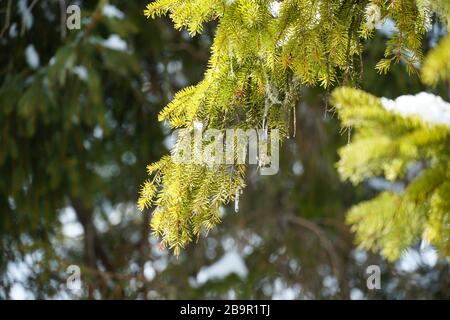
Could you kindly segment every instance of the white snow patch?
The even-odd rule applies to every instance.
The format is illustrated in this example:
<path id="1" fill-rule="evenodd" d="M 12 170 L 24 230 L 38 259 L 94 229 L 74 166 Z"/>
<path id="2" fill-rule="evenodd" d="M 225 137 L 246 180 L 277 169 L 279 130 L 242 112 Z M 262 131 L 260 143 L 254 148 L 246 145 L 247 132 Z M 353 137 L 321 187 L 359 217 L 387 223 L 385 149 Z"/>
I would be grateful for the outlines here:
<path id="1" fill-rule="evenodd" d="M 23 285 L 19 283 L 15 283 L 11 288 L 10 295 L 10 299 L 15 300 L 26 300 L 27 298 L 27 293 Z"/>
<path id="2" fill-rule="evenodd" d="M 277 1 L 275 1 L 270 4 L 269 10 L 272 16 L 276 18 L 277 17 L 279 16 L 279 12 L 281 7 L 281 2 Z"/>
<path id="3" fill-rule="evenodd" d="M 350 294 L 350 299 L 353 300 L 363 300 L 364 298 L 364 292 L 357 288 L 352 288 Z"/>
<path id="4" fill-rule="evenodd" d="M 6 273 L 7 275 L 13 283 L 10 293 L 9 298 L 14 300 L 35 299 L 32 293 L 27 291 L 23 284 L 28 284 L 28 280 L 32 273 L 32 266 L 39 265 L 38 263 L 42 262 L 43 256 L 42 252 L 38 251 L 34 251 L 36 252 L 26 254 L 24 261 L 12 261 L 7 263 L 6 268 Z"/>
<path id="5" fill-rule="evenodd" d="M 292 170 L 295 176 L 301 176 L 304 172 L 304 167 L 301 161 L 300 160 L 296 160 L 298 161 L 295 161 L 292 167 Z"/>
<path id="6" fill-rule="evenodd" d="M 111 18 L 123 19 L 125 16 L 125 14 L 123 12 L 113 5 L 109 4 L 107 4 L 103 7 L 102 11 L 102 15 L 106 17 Z"/>
<path id="7" fill-rule="evenodd" d="M 145 277 L 147 281 L 152 281 L 156 276 L 156 272 L 152 265 L 152 263 L 151 261 L 147 261 L 144 265 L 144 277 Z"/>
<path id="8" fill-rule="evenodd" d="M 56 60 L 56 58 L 54 55 L 49 61 L 49 65 L 51 66 L 55 64 Z"/>
<path id="9" fill-rule="evenodd" d="M 122 212 L 120 209 L 120 207 L 111 207 L 108 211 L 108 219 L 111 225 L 115 226 L 119 225 L 122 221 Z"/>
<path id="10" fill-rule="evenodd" d="M 396 264 L 397 269 L 401 271 L 402 272 L 406 272 L 408 273 L 416 271 L 419 268 L 420 264 L 420 255 L 417 251 L 412 249 L 409 249 L 405 252 L 404 252 Z"/>
<path id="11" fill-rule="evenodd" d="M 210 280 L 217 279 L 223 279 L 230 275 L 234 273 L 235 274 L 244 279 L 248 274 L 248 270 L 243 259 L 240 254 L 236 251 L 231 251 L 226 253 L 223 257 L 213 264 L 207 267 L 203 267 L 197 275 L 197 282 L 200 284 L 204 284 Z"/>
<path id="12" fill-rule="evenodd" d="M 395 23 L 391 18 L 388 18 L 384 20 L 377 30 L 382 34 L 389 38 L 390 38 L 399 31 Z"/>
<path id="13" fill-rule="evenodd" d="M 435 266 L 438 260 L 438 255 L 436 249 L 432 246 L 425 240 L 422 240 L 420 247 L 420 252 L 422 260 L 422 262 L 426 265 L 431 268 Z"/>
<path id="14" fill-rule="evenodd" d="M 72 71 L 73 71 L 73 73 L 77 75 L 81 80 L 86 81 L 88 78 L 88 72 L 86 68 L 86 67 L 79 65 L 81 66 L 75 66 Z"/>
<path id="15" fill-rule="evenodd" d="M 19 0 L 18 5 L 18 10 L 22 17 L 22 21 L 28 31 L 33 26 L 33 22 L 34 20 L 33 16 L 30 11 L 28 7 L 28 1 L 26 0 Z"/>
<path id="16" fill-rule="evenodd" d="M 339 284 L 338 280 L 335 276 L 329 275 L 328 275 L 324 277 L 322 281 L 323 289 L 324 292 L 329 295 L 333 295 L 337 293 L 339 290 Z"/>
<path id="17" fill-rule="evenodd" d="M 110 34 L 109 38 L 100 42 L 102 46 L 112 50 L 122 51 L 126 51 L 127 49 L 127 43 L 117 35 L 115 34 L 111 35 Z"/>
<path id="18" fill-rule="evenodd" d="M 98 125 L 94 128 L 93 133 L 94 138 L 98 139 L 102 139 L 103 137 L 103 129 Z"/>
<path id="19" fill-rule="evenodd" d="M 82 236 L 83 234 L 83 228 L 81 224 L 76 222 L 70 222 L 72 223 L 65 224 L 63 227 L 62 231 L 65 237 L 66 236 L 68 238 L 78 238 Z"/>
<path id="20" fill-rule="evenodd" d="M 400 96 L 396 99 L 392 100 L 385 98 L 381 98 L 381 103 L 386 110 L 399 114 L 406 117 L 411 116 L 417 116 L 421 118 L 425 121 L 432 124 L 442 124 L 450 126 L 450 103 L 445 102 L 441 97 L 425 92 L 421 92 L 416 95 L 408 95 Z"/>
<path id="21" fill-rule="evenodd" d="M 287 286 L 287 284 L 283 282 L 282 278 L 278 278 L 274 281 L 272 291 L 272 299 L 275 300 L 293 300 L 300 294 L 301 290 L 301 286 L 297 284 L 291 287 Z"/>
<path id="22" fill-rule="evenodd" d="M 368 256 L 366 251 L 361 249 L 354 249 L 351 254 L 352 254 L 353 257 L 357 264 L 361 265 L 365 263 L 367 260 Z"/>
<path id="23" fill-rule="evenodd" d="M 380 177 L 373 177 L 375 178 L 370 178 L 368 181 L 368 185 L 372 188 L 379 191 L 387 190 L 398 193 L 404 191 L 405 185 L 404 187 L 404 183 L 400 182 L 392 182 Z"/>
<path id="24" fill-rule="evenodd" d="M 9 37 L 12 38 L 16 38 L 18 34 L 17 25 L 16 23 L 13 23 L 10 28 L 9 31 Z"/>
<path id="25" fill-rule="evenodd" d="M 438 255 L 435 249 L 431 249 L 422 253 L 422 260 L 424 263 L 426 265 L 432 268 L 433 267 L 436 265 L 438 259 Z"/>
<path id="26" fill-rule="evenodd" d="M 36 69 L 39 67 L 40 63 L 39 55 L 38 54 L 33 44 L 29 44 L 25 50 L 25 52 L 26 60 L 28 64 L 32 69 Z"/>
<path id="27" fill-rule="evenodd" d="M 71 238 L 77 238 L 82 236 L 84 232 L 82 225 L 77 221 L 76 213 L 74 209 L 71 207 L 67 207 L 61 210 L 60 211 L 59 216 L 59 220 L 62 225 L 62 232 L 66 237 Z"/>
<path id="28" fill-rule="evenodd" d="M 419 267 L 424 266 L 429 268 L 433 268 L 438 261 L 438 255 L 436 249 L 425 241 L 422 241 L 421 248 L 418 250 L 412 249 L 408 249 L 401 257 L 398 261 L 396 265 L 397 269 L 403 272 L 415 272 Z"/>
<path id="29" fill-rule="evenodd" d="M 15 282 L 20 282 L 24 283 L 30 276 L 32 272 L 32 271 L 28 265 L 23 261 L 18 261 L 16 262 L 10 262 L 8 263 L 6 268 L 8 276 Z"/>

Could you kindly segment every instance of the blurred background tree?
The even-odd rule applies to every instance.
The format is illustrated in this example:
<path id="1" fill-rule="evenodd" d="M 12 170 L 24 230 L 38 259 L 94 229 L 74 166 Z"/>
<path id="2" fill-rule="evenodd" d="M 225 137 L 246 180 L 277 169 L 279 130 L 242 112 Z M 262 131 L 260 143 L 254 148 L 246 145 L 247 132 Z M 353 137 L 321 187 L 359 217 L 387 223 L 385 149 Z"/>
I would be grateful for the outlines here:
<path id="1" fill-rule="evenodd" d="M 348 135 L 340 133 L 337 118 L 327 110 L 328 93 L 321 89 L 303 89 L 303 98 L 297 109 L 297 136 L 286 143 L 282 149 L 280 174 L 269 178 L 250 173 L 238 215 L 231 208 L 223 208 L 224 223 L 177 258 L 159 247 L 157 240 L 150 235 L 149 217 L 136 211 L 137 189 L 144 174 L 145 165 L 159 158 L 172 144 L 167 128 L 156 121 L 158 112 L 179 89 L 199 81 L 206 66 L 215 25 L 210 23 L 201 35 L 192 38 L 185 32 L 176 31 L 167 19 L 148 20 L 142 15 L 147 1 L 123 1 L 5 0 L 0 2 L 0 236 L 0 298 L 193 298 L 285 298 L 290 299 L 449 298 L 450 269 L 447 262 L 438 260 L 432 248 L 411 248 L 397 264 L 388 263 L 381 257 L 356 248 L 345 222 L 345 213 L 350 206 L 374 194 L 379 186 L 368 183 L 356 188 L 341 182 L 335 169 L 338 148 L 347 143 Z M 374 66 L 383 54 L 386 33 L 381 32 L 372 40 L 364 57 L 363 90 L 391 98 L 424 90 L 418 79 L 408 76 L 403 66 L 396 66 L 386 77 L 375 75 Z M 378 264 L 382 270 L 382 290 L 368 290 L 366 286 L 366 266 Z M 72 3 L 81 6 L 81 30 L 67 30 L 66 25 L 66 7 Z M 68 265 L 78 265 L 81 269 L 82 290 L 77 293 L 66 287 Z M 425 42 L 426 48 L 442 36 L 442 30 L 437 23 Z M 448 89 L 438 87 L 435 92 L 448 93 Z"/>

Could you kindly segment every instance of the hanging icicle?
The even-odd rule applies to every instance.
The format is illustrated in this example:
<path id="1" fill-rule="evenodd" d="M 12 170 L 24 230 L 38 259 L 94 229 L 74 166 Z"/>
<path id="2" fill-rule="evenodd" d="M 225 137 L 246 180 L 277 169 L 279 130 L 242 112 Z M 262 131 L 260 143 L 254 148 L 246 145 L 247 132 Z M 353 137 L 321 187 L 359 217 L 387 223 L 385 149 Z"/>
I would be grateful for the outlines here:
<path id="1" fill-rule="evenodd" d="M 293 126 L 294 126 L 293 135 L 294 139 L 296 136 L 296 129 L 297 131 L 296 122 L 296 106 L 294 103 L 293 110 Z"/>
<path id="2" fill-rule="evenodd" d="M 239 189 L 236 189 L 235 198 L 235 211 L 236 213 L 239 212 L 239 203 L 240 193 Z"/>
<path id="3" fill-rule="evenodd" d="M 267 126 L 267 119 L 268 111 L 270 107 L 270 103 L 268 98 L 266 96 L 265 101 L 265 105 L 264 109 L 263 120 L 262 127 L 264 131 L 264 136 L 266 136 Z"/>
<path id="4" fill-rule="evenodd" d="M 229 56 L 230 66 L 230 70 L 231 78 L 234 79 L 236 78 L 233 65 L 233 54 L 231 46 L 229 46 L 229 53 L 228 51 Z"/>

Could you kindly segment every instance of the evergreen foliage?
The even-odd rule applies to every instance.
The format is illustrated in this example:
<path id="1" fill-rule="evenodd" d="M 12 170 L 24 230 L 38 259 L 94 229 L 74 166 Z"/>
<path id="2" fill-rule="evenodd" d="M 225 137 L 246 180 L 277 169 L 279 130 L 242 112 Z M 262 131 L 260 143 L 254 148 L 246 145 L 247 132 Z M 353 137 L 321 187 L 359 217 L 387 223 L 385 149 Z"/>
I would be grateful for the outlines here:
<path id="1" fill-rule="evenodd" d="M 356 184 L 370 177 L 384 176 L 388 181 L 402 181 L 406 187 L 400 192 L 384 192 L 373 199 L 355 206 L 350 210 L 347 219 L 356 233 L 356 241 L 364 248 L 382 252 L 388 259 L 395 260 L 409 247 L 421 240 L 434 245 L 442 257 L 450 256 L 450 126 L 443 124 L 430 124 L 419 117 L 394 114 L 383 108 L 380 100 L 373 96 L 358 90 L 347 88 L 340 88 L 333 92 L 333 102 L 344 127 L 355 130 L 351 143 L 340 150 L 341 158 L 337 166 L 342 177 Z M 421 72 L 423 82 L 429 85 L 435 85 L 440 81 L 450 81 L 450 38 L 448 34 L 436 47 L 432 49 L 425 59 Z M 433 5 L 445 23 L 450 17 L 450 3 L 435 1 Z M 419 165 L 419 173 L 413 169 Z"/>
<path id="2" fill-rule="evenodd" d="M 94 288 L 99 289 L 104 297 L 121 297 L 126 279 L 114 283 L 99 275 L 99 270 L 122 273 L 132 261 L 138 264 L 136 254 L 148 241 L 148 229 L 139 230 L 142 217 L 138 215 L 127 224 L 113 226 L 108 218 L 115 207 L 122 216 L 137 198 L 139 181 L 148 160 L 160 157 L 165 151 L 163 129 L 156 120 L 158 109 L 166 103 L 168 94 L 180 88 L 172 76 L 162 89 L 160 78 L 167 77 L 167 72 L 159 72 L 157 65 L 170 63 L 174 54 L 184 67 L 183 77 L 189 81 L 197 81 L 202 65 L 192 59 L 192 55 L 166 48 L 167 43 L 180 43 L 181 35 L 159 21 L 149 24 L 155 31 L 151 35 L 138 31 L 150 26 L 142 11 L 145 3 L 114 1 L 120 8 L 113 5 L 113 1 L 77 1 L 81 9 L 81 29 L 73 30 L 66 29 L 66 6 L 69 2 L 49 0 L 33 1 L 0 1 L 0 280 L 0 299 L 8 298 L 15 284 L 11 266 L 28 264 L 31 271 L 22 285 L 36 298 L 52 297 L 64 290 L 59 286 L 66 281 L 65 271 L 68 265 L 77 263 L 90 283 L 86 297 L 93 297 Z M 61 220 L 68 207 L 81 230 L 77 239 L 67 237 L 65 232 L 67 221 Z M 116 16 L 104 13 L 107 6 L 118 9 Z M 108 39 L 122 40 L 120 48 L 112 46 Z M 199 46 L 196 38 L 188 43 L 197 51 Z M 152 137 L 151 143 L 138 137 Z M 141 240 L 134 242 L 128 241 L 132 236 Z"/>
<path id="3" fill-rule="evenodd" d="M 356 233 L 356 241 L 365 248 L 380 251 L 391 260 L 397 259 L 405 249 L 423 239 L 435 246 L 444 257 L 450 253 L 450 127 L 446 125 L 431 125 L 418 117 L 405 117 L 386 110 L 378 98 L 359 90 L 344 87 L 335 90 L 333 94 L 333 102 L 344 127 L 354 129 L 351 143 L 341 149 L 338 167 L 341 176 L 356 184 L 368 178 L 383 176 L 390 181 L 401 181 L 406 187 L 400 192 L 387 191 L 372 199 L 355 206 L 350 210 L 347 219 Z"/>
<path id="4" fill-rule="evenodd" d="M 422 37 L 430 27 L 432 10 L 445 12 L 445 1 L 434 1 L 432 5 L 426 0 L 367 1 L 301 0 L 272 1 L 266 0 L 159 0 L 149 4 L 144 14 L 149 17 L 169 15 L 176 29 L 186 28 L 191 36 L 201 33 L 205 22 L 218 19 L 218 25 L 211 51 L 211 57 L 203 80 L 198 84 L 180 91 L 173 100 L 160 114 L 160 120 L 168 122 L 172 128 L 193 128 L 195 122 L 200 122 L 206 128 L 276 128 L 283 132 L 283 140 L 295 134 L 292 124 L 301 86 L 320 86 L 327 89 L 334 85 L 357 85 L 361 69 L 361 58 L 366 42 L 386 19 L 392 19 L 396 26 L 396 34 L 387 42 L 384 57 L 375 68 L 381 73 L 387 72 L 393 63 L 404 62 L 409 73 L 417 73 L 422 60 Z M 163 158 L 160 162 L 149 166 L 149 172 L 153 177 L 143 185 L 139 202 L 140 210 L 156 205 L 153 215 L 152 225 L 155 233 L 161 236 L 163 245 L 174 249 L 176 254 L 204 229 L 209 230 L 220 221 L 218 211 L 221 205 L 233 200 L 237 201 L 236 196 L 244 187 L 245 167 L 218 165 L 211 168 L 196 164 L 175 164 L 168 158 Z M 220 188 L 216 185 L 220 180 L 224 183 Z M 436 55 L 443 54 L 436 48 Z M 363 179 L 363 172 L 356 179 Z M 213 184 L 208 177 L 215 177 Z"/>
<path id="5" fill-rule="evenodd" d="M 450 80 L 450 37 L 448 34 L 440 43 L 440 44 L 429 53 L 424 61 L 424 65 L 422 71 L 422 78 L 425 83 L 431 85 L 436 85 L 440 81 Z"/>
<path id="6" fill-rule="evenodd" d="M 372 185 L 354 185 L 340 180 L 334 163 L 338 160 L 337 148 L 348 142 L 347 134 L 340 134 L 338 118 L 324 112 L 324 95 L 327 89 L 297 85 L 301 90 L 301 99 L 297 106 L 296 136 L 285 142 L 280 160 L 280 173 L 274 176 L 262 177 L 249 171 L 246 176 L 245 196 L 241 196 L 239 206 L 244 214 L 233 214 L 233 205 L 220 209 L 221 226 L 210 233 L 209 237 L 184 250 L 177 257 L 160 248 L 158 239 L 150 235 L 148 207 L 145 214 L 137 214 L 134 203 L 146 164 L 160 158 L 166 150 L 163 142 L 168 134 L 157 121 L 157 114 L 177 90 L 200 80 L 206 65 L 216 23 L 203 24 L 202 34 L 189 39 L 186 31 L 178 32 L 168 19 L 147 20 L 141 11 L 150 0 L 125 1 L 121 0 L 73 1 L 47 0 L 0 0 L 0 177 L 0 298 L 55 299 L 275 299 L 285 298 L 306 299 L 449 299 L 449 263 L 435 260 L 434 250 L 427 246 L 423 251 L 413 247 L 408 257 L 419 258 L 405 270 L 403 260 L 393 265 L 379 255 L 356 249 L 344 217 L 350 206 L 373 195 Z M 335 83 L 352 84 L 361 77 L 361 87 L 380 96 L 391 97 L 424 90 L 417 77 L 408 77 L 402 62 L 385 76 L 379 76 L 373 67 L 383 55 L 387 34 L 377 31 L 365 47 L 363 78 L 359 73 L 359 56 L 355 56 L 355 72 L 346 78 L 340 73 Z M 232 252 L 250 272 L 245 278 L 232 273 L 223 278 L 205 278 L 206 271 L 216 268 Z M 82 11 L 81 30 L 64 30 L 64 5 L 79 4 Z M 382 267 L 382 290 L 367 290 L 365 272 L 368 264 Z M 68 265 L 79 265 L 81 270 L 81 293 L 66 286 Z M 119 37 L 127 44 L 127 52 L 110 49 L 101 44 L 112 36 Z M 424 40 L 425 48 L 443 34 L 443 29 L 435 24 Z M 29 44 L 34 45 L 40 64 L 28 64 L 26 55 Z M 446 96 L 445 79 L 432 89 Z M 157 190 L 156 183 L 144 191 L 149 196 Z M 54 74 L 66 75 L 61 83 L 56 80 Z M 26 116 L 19 114 L 19 105 L 27 111 Z M 28 122 L 34 134 L 25 134 Z M 19 100 L 30 103 L 25 109 Z M 36 82 L 45 89 L 38 91 Z M 47 76 L 52 87 L 47 89 Z M 296 88 L 294 99 L 300 98 Z M 52 99 L 40 100 L 43 95 Z"/>

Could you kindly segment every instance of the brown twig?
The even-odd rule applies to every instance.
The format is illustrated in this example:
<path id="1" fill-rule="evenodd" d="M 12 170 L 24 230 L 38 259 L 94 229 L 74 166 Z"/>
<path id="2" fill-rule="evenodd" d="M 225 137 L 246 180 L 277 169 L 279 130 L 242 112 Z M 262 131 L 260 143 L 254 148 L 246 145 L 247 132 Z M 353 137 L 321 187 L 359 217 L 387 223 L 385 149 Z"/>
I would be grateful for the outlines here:
<path id="1" fill-rule="evenodd" d="M 9 27 L 10 23 L 11 13 L 11 0 L 8 0 L 7 6 L 6 9 L 6 17 L 4 26 L 0 34 L 0 38 L 4 37 L 3 36 L 3 35 Z"/>
<path id="2" fill-rule="evenodd" d="M 290 215 L 287 217 L 287 221 L 307 229 L 314 233 L 317 237 L 329 256 L 333 272 L 339 280 L 341 289 L 343 287 L 343 296 L 347 298 L 348 294 L 346 288 L 345 281 L 345 274 L 343 269 L 341 265 L 341 261 L 335 251 L 334 245 L 323 230 L 315 222 L 298 216 Z"/>

